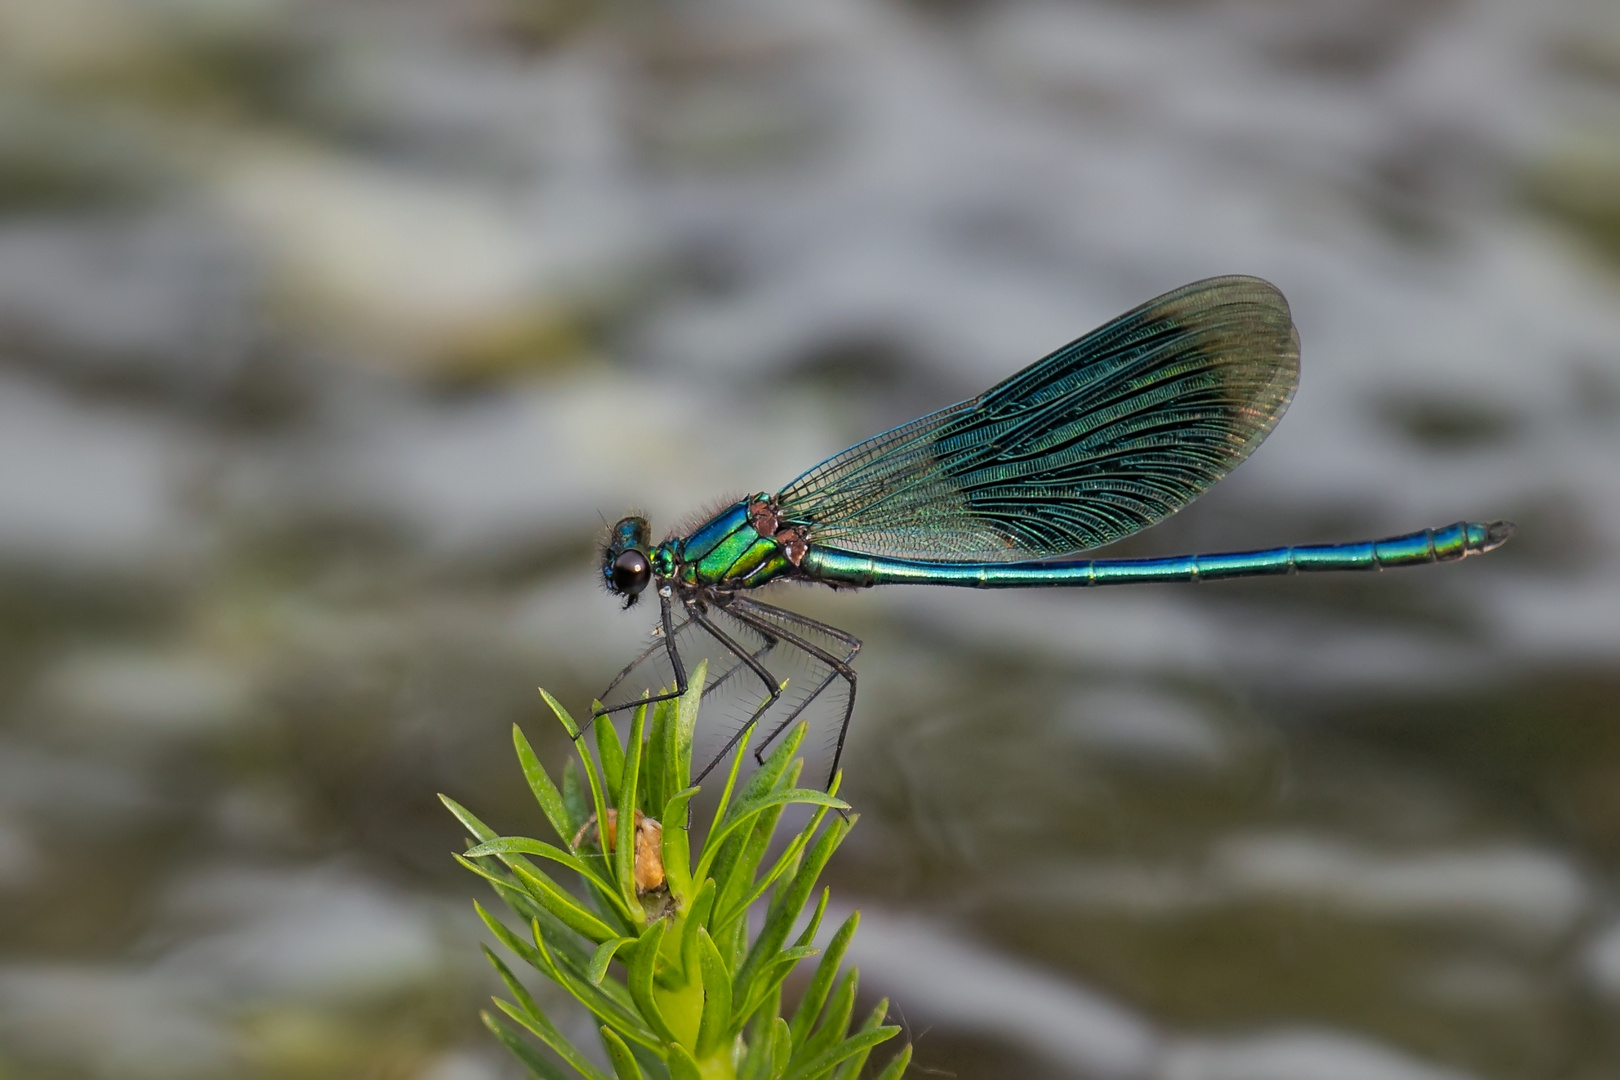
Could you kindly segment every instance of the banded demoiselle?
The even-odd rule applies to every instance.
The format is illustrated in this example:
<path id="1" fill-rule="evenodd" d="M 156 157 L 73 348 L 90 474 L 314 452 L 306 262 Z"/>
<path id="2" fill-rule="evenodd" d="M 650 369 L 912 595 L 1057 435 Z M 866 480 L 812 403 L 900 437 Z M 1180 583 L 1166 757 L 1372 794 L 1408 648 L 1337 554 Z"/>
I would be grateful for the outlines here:
<path id="1" fill-rule="evenodd" d="M 983 588 L 1040 588 L 1192 581 L 1337 570 L 1372 570 L 1455 560 L 1496 549 L 1514 533 L 1510 521 L 1464 522 L 1380 540 L 1165 558 L 1061 559 L 1115 541 L 1153 525 L 1188 504 L 1249 456 L 1281 418 L 1298 385 L 1299 341 L 1285 298 L 1273 285 L 1251 276 L 1226 276 L 1188 284 L 1128 312 L 974 397 L 859 443 L 806 472 L 775 494 L 761 492 L 731 503 L 685 533 L 654 544 L 644 517 L 625 517 L 612 527 L 601 558 L 604 582 L 629 607 L 654 582 L 661 609 L 652 644 L 612 681 L 595 712 L 596 717 L 685 693 L 689 677 L 681 650 L 700 640 L 721 658 L 704 691 L 757 680 L 760 702 L 698 779 L 773 710 L 757 756 L 836 682 L 844 694 L 831 775 L 836 775 L 855 702 L 857 637 L 755 598 L 766 584 L 790 580 L 851 589 L 902 583 Z M 790 657 L 807 665 L 807 678 L 784 685 L 778 662 Z M 659 682 L 642 677 L 651 661 L 673 675 Z"/>

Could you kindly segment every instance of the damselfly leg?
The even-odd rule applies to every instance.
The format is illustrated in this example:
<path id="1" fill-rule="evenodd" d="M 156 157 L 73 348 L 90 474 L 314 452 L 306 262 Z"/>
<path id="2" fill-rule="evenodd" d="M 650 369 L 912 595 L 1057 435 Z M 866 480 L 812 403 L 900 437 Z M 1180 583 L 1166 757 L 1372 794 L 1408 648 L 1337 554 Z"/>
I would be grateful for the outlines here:
<path id="1" fill-rule="evenodd" d="M 821 696 L 835 680 L 842 680 L 845 686 L 842 714 L 838 721 L 838 732 L 827 780 L 828 788 L 838 771 L 856 697 L 857 677 L 851 663 L 861 647 L 861 641 L 852 634 L 806 616 L 738 595 L 731 600 L 728 609 L 733 616 L 764 634 L 775 634 L 785 645 L 797 650 L 825 669 L 825 674 L 794 704 L 785 711 L 755 750 L 756 760 L 763 762 L 764 754 L 771 744 Z"/>
<path id="2" fill-rule="evenodd" d="M 853 636 L 811 619 L 743 597 L 728 597 L 724 602 L 684 603 L 677 596 L 669 600 L 669 619 L 661 619 L 653 641 L 611 682 L 593 719 L 677 696 L 689 685 L 686 676 L 705 658 L 709 673 L 702 693 L 708 715 L 714 715 L 717 701 L 727 701 L 733 722 L 719 729 L 729 732 L 717 747 L 712 741 L 701 752 L 702 768 L 694 772 L 693 783 L 702 779 L 731 754 L 748 731 L 768 730 L 755 755 L 762 762 L 766 750 L 836 684 L 848 688 L 846 694 L 834 696 L 831 710 L 838 732 L 828 784 L 836 770 L 852 711 L 855 677 L 849 663 L 861 645 Z M 825 719 L 820 708 L 815 710 L 817 727 Z"/>

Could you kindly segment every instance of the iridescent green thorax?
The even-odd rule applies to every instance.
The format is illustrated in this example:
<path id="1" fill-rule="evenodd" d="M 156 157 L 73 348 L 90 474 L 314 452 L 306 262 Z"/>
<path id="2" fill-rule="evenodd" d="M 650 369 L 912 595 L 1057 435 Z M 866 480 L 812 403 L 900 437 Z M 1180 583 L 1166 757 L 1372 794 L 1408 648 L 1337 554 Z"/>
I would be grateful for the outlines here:
<path id="1" fill-rule="evenodd" d="M 785 538 L 760 528 L 775 526 L 774 514 L 770 512 L 767 496 L 760 494 L 730 505 L 682 539 L 664 542 L 653 555 L 656 572 L 690 586 L 754 588 L 793 570 L 793 535 Z"/>
<path id="2" fill-rule="evenodd" d="M 659 545 L 650 553 L 651 563 L 655 574 L 661 579 L 667 579 L 675 575 L 677 563 L 676 547 L 680 544 L 678 540 L 669 540 Z"/>

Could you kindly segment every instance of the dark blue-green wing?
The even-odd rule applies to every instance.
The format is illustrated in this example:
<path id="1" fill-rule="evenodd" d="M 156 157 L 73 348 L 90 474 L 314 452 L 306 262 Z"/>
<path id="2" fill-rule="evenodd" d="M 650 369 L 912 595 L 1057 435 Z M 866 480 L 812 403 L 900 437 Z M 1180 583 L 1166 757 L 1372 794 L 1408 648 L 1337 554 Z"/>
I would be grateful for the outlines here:
<path id="1" fill-rule="evenodd" d="M 860 443 L 802 475 L 777 496 L 782 519 L 807 525 L 811 543 L 891 557 L 963 561 L 1007 561 L 1045 558 L 1100 546 L 1153 524 L 1186 505 L 1246 458 L 1279 421 L 1297 386 L 1299 346 L 1287 303 L 1277 288 L 1258 278 L 1231 276 L 1197 282 L 1159 297 L 1066 346 L 981 395 Z"/>

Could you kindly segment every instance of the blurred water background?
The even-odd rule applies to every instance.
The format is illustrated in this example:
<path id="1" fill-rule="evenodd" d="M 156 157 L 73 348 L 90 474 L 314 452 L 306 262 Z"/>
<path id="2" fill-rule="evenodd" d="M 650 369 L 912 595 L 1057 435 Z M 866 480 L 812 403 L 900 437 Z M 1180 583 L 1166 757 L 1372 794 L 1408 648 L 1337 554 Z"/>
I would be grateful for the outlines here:
<path id="1" fill-rule="evenodd" d="M 1521 536 L 1489 559 L 1383 575 L 1057 594 L 784 591 L 775 597 L 867 640 L 845 792 L 864 816 L 830 873 L 837 897 L 868 912 L 854 951 L 869 996 L 893 996 L 927 1066 L 955 1076 L 1187 1080 L 1588 1080 L 1620 1072 L 1620 7 L 1596 0 L 0 0 L 0 1078 L 497 1078 L 515 1075 L 474 1019 L 490 986 L 443 790 L 510 832 L 543 831 L 509 750 L 514 720 L 559 764 L 565 751 L 533 688 L 582 708 L 645 637 L 647 612 L 621 613 L 595 582 L 601 521 L 640 508 L 662 529 L 717 496 L 775 488 L 851 441 L 977 391 L 1122 310 L 1202 275 L 1258 273 L 1290 297 L 1304 342 L 1303 383 L 1289 416 L 1249 463 L 1186 513 L 1119 549 L 1137 554 L 1354 539 L 1474 518 L 1516 518 Z"/>

